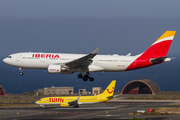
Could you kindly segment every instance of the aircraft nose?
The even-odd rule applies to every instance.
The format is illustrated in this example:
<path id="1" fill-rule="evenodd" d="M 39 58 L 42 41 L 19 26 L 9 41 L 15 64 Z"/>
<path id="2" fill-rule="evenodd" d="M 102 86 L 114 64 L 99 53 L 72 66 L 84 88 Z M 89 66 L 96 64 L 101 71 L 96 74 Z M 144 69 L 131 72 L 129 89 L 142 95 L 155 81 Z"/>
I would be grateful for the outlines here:
<path id="1" fill-rule="evenodd" d="M 3 62 L 9 65 L 12 65 L 12 61 L 9 60 L 9 58 L 5 58 L 4 57 Z"/>
<path id="2" fill-rule="evenodd" d="M 7 63 L 7 58 L 4 58 L 3 61 L 5 63 Z"/>
<path id="3" fill-rule="evenodd" d="M 38 101 L 34 102 L 37 104 L 38 104 Z"/>

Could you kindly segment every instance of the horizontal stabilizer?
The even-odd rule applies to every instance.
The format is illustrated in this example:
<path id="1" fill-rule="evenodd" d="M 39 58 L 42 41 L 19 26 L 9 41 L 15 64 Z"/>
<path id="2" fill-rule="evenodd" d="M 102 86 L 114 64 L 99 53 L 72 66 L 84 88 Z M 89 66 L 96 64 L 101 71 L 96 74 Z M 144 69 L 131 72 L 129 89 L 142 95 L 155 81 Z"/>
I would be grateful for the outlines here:
<path id="1" fill-rule="evenodd" d="M 114 97 L 116 97 L 120 95 L 119 93 L 118 95 L 114 95 Z"/>
<path id="2" fill-rule="evenodd" d="M 167 58 L 169 58 L 167 56 L 165 57 L 160 57 L 155 59 L 151 59 L 150 62 L 154 64 L 162 62 Z"/>
<path id="3" fill-rule="evenodd" d="M 80 94 L 77 100 L 77 102 L 79 102 L 81 94 Z"/>
<path id="4" fill-rule="evenodd" d="M 120 94 L 116 95 L 115 95 L 107 97 L 109 99 L 113 99 L 115 97 L 119 96 Z"/>
<path id="5" fill-rule="evenodd" d="M 110 99 L 113 99 L 115 97 L 113 96 L 110 96 L 106 98 Z"/>
<path id="6" fill-rule="evenodd" d="M 131 53 L 129 53 L 125 56 L 131 56 Z"/>

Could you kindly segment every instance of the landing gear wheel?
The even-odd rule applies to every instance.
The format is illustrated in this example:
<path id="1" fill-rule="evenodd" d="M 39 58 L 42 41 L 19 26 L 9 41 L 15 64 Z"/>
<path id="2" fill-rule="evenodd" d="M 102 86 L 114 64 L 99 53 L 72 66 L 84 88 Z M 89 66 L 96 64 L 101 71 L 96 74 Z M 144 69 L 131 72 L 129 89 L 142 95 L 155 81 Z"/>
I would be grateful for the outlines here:
<path id="1" fill-rule="evenodd" d="M 84 76 L 82 72 L 81 71 L 78 75 L 78 79 L 79 77 L 81 79 L 82 77 L 83 81 L 87 81 L 89 79 L 90 82 L 93 82 L 94 80 L 93 76 L 92 78 L 91 76 L 88 71 L 87 73 L 86 71 L 86 74 Z"/>
<path id="2" fill-rule="evenodd" d="M 83 81 L 87 81 L 88 79 L 88 75 L 84 75 L 83 80 Z"/>
<path id="3" fill-rule="evenodd" d="M 79 107 L 79 105 L 73 105 L 73 107 Z"/>
<path id="4" fill-rule="evenodd" d="M 90 82 L 93 82 L 94 80 L 93 76 L 92 78 L 91 76 L 89 79 Z"/>
<path id="5" fill-rule="evenodd" d="M 83 75 L 82 74 L 78 74 L 78 78 L 83 78 Z"/>
<path id="6" fill-rule="evenodd" d="M 20 76 L 24 75 L 23 74 L 23 72 L 20 72 Z"/>

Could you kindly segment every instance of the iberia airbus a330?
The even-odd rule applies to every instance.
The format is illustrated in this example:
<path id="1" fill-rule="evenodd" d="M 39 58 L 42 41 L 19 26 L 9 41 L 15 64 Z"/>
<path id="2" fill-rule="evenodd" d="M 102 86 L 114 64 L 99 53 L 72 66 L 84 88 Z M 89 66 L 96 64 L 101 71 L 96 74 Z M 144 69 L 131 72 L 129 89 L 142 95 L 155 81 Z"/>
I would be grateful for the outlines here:
<path id="1" fill-rule="evenodd" d="M 60 105 L 62 107 L 69 107 L 67 106 L 79 107 L 79 104 L 89 104 L 102 102 L 106 102 L 114 98 L 116 96 L 113 96 L 116 82 L 116 80 L 113 80 L 109 85 L 104 91 L 103 93 L 98 95 L 92 96 L 65 96 L 53 97 L 49 97 L 41 98 L 40 100 L 36 101 L 36 104 L 38 104 L 43 107 L 45 106 L 43 105 Z"/>
<path id="2" fill-rule="evenodd" d="M 167 57 L 167 54 L 172 41 L 176 32 L 177 31 L 167 31 L 158 39 L 144 52 L 140 54 L 133 56 L 131 56 L 131 52 L 125 56 L 121 56 L 116 54 L 112 55 L 97 55 L 99 50 L 98 48 L 93 51 L 92 53 L 88 54 L 68 54 L 56 53 L 26 52 L 18 53 L 9 55 L 8 57 L 3 60 L 6 64 L 13 66 L 18 67 L 20 71 L 20 75 L 23 75 L 22 69 L 24 68 L 31 69 L 47 69 L 49 73 L 71 74 L 75 72 L 79 72 L 78 77 L 78 78 L 82 78 L 86 82 L 89 78 L 89 81 L 94 81 L 94 78 L 90 76 L 90 72 L 98 72 L 102 71 L 107 72 L 116 72 L 133 70 L 142 68 L 154 65 L 161 63 L 170 61 L 171 59 Z M 82 74 L 85 73 L 87 74 Z"/>

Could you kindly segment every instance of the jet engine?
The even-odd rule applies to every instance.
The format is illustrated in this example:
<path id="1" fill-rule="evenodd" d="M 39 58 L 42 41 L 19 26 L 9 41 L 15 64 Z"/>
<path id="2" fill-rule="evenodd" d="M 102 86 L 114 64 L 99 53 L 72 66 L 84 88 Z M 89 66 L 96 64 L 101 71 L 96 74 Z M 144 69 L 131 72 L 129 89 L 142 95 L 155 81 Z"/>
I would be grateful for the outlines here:
<path id="1" fill-rule="evenodd" d="M 68 107 L 70 105 L 67 103 L 61 103 L 60 106 L 63 107 Z"/>
<path id="2" fill-rule="evenodd" d="M 48 72 L 51 73 L 60 73 L 66 69 L 60 65 L 49 65 L 48 68 Z"/>

